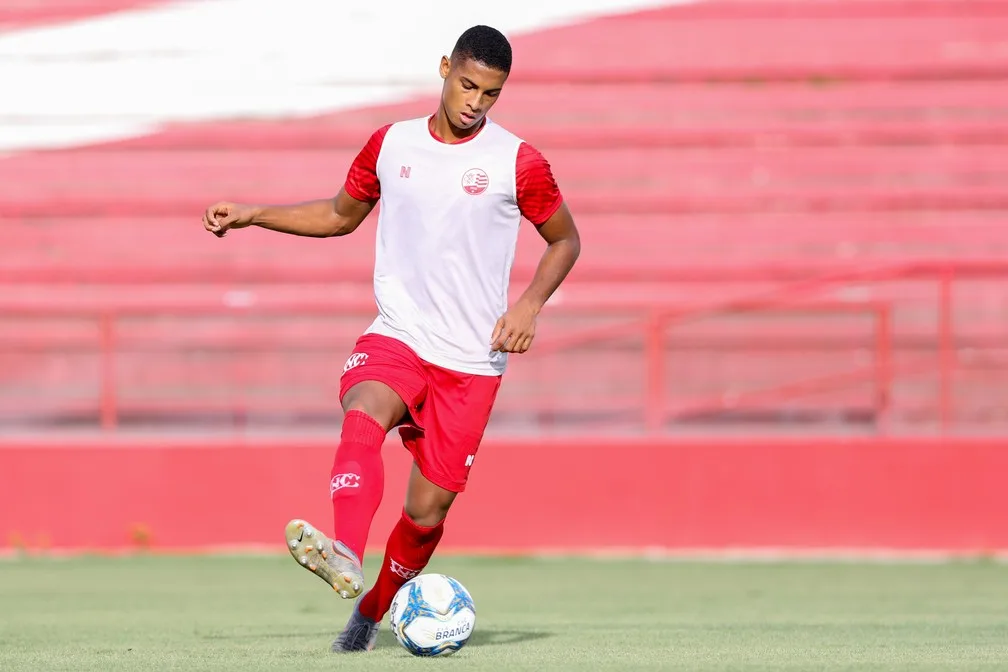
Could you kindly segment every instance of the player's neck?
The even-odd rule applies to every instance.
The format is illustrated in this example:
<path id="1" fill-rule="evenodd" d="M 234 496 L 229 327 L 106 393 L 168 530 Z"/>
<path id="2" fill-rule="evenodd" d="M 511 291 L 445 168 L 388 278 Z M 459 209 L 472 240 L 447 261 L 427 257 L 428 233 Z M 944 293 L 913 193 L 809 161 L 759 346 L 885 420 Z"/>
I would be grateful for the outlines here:
<path id="1" fill-rule="evenodd" d="M 453 144 L 465 141 L 471 138 L 482 130 L 486 123 L 486 118 L 482 119 L 480 123 L 469 129 L 462 129 L 455 126 L 449 121 L 443 106 L 439 106 L 438 110 L 428 123 L 431 134 L 438 140 L 447 144 Z"/>

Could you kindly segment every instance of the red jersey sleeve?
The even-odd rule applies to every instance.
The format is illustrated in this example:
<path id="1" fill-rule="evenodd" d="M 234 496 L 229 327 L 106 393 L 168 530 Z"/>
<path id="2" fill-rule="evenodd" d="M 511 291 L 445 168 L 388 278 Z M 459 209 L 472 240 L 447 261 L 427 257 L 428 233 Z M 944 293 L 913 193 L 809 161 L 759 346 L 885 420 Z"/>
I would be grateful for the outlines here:
<path id="1" fill-rule="evenodd" d="M 391 125 L 387 125 L 374 132 L 366 144 L 361 150 L 351 165 L 344 186 L 345 191 L 352 197 L 360 201 L 376 203 L 380 197 L 380 185 L 377 173 L 377 160 L 386 134 Z"/>
<path id="2" fill-rule="evenodd" d="M 524 141 L 519 147 L 516 164 L 516 180 L 517 202 L 521 214 L 532 223 L 538 226 L 546 222 L 561 206 L 563 199 L 548 162 L 540 152 Z"/>

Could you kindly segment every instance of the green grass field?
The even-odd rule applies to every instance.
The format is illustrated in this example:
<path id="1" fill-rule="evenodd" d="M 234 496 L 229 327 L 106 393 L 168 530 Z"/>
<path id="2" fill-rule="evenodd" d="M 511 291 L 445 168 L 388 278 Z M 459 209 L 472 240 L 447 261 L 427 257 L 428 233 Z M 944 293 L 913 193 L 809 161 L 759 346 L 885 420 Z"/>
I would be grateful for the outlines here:
<path id="1" fill-rule="evenodd" d="M 470 588 L 477 606 L 477 625 L 469 645 L 450 659 L 415 659 L 399 647 L 385 627 L 376 651 L 348 656 L 329 653 L 329 644 L 351 607 L 286 556 L 245 556 L 42 559 L 25 558 L 0 561 L 0 670 L 214 670 L 340 669 L 561 670 L 992 670 L 1008 670 L 1008 567 L 989 562 L 937 564 L 767 563 L 713 563 L 546 559 L 436 558 L 428 569 L 453 575 Z"/>

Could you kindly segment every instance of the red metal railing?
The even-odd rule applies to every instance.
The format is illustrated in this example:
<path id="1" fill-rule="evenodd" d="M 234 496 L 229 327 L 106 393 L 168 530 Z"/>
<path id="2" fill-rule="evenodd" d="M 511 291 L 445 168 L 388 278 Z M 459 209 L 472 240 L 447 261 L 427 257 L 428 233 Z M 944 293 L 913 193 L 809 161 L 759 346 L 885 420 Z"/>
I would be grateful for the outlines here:
<path id="1" fill-rule="evenodd" d="M 890 391 L 895 377 L 937 372 L 939 395 L 937 406 L 941 430 L 947 431 L 955 421 L 953 375 L 959 363 L 953 321 L 954 283 L 959 280 L 1008 276 L 1008 262 L 924 262 L 886 265 L 828 273 L 764 291 L 735 296 L 722 300 L 699 299 L 695 302 L 653 306 L 635 318 L 597 328 L 584 329 L 560 338 L 542 338 L 527 356 L 532 361 L 583 346 L 604 344 L 614 339 L 643 335 L 643 357 L 646 395 L 642 401 L 644 422 L 649 431 L 659 432 L 672 417 L 690 412 L 727 410 L 753 405 L 782 402 L 799 396 L 865 382 L 874 384 L 875 410 L 883 425 L 890 401 Z M 717 315 L 799 309 L 831 313 L 862 312 L 874 317 L 873 364 L 861 369 L 801 380 L 788 380 L 730 398 L 717 397 L 676 404 L 669 402 L 668 382 L 665 377 L 669 329 Z M 100 353 L 100 425 L 107 430 L 116 429 L 121 410 L 117 380 L 118 354 L 131 343 L 123 343 L 122 319 L 156 315 L 186 317 L 229 315 L 266 316 L 323 316 L 349 313 L 365 315 L 374 310 L 370 300 L 297 301 L 281 300 L 263 305 L 225 306 L 216 298 L 200 305 L 191 302 L 153 306 L 140 302 L 96 308 L 78 305 L 35 305 L 0 296 L 0 316 L 26 318 L 79 317 L 99 320 L 97 349 Z M 856 284 L 876 284 L 901 280 L 924 281 L 936 285 L 935 354 L 897 365 L 893 361 L 893 300 L 884 298 L 847 301 L 829 295 L 828 291 Z M 619 308 L 615 305 L 561 305 L 549 308 L 550 315 L 584 315 Z M 245 344 L 241 347 L 282 349 L 296 344 L 296 339 L 281 337 Z M 0 348 L 32 350 L 30 339 L 9 334 L 0 340 Z M 172 342 L 153 346 L 171 349 Z"/>
<path id="2" fill-rule="evenodd" d="M 708 300 L 669 309 L 655 309 L 647 317 L 627 323 L 591 330 L 536 345 L 536 355 L 541 357 L 573 347 L 602 342 L 636 330 L 646 333 L 646 369 L 648 397 L 645 417 L 648 431 L 658 431 L 673 412 L 687 410 L 671 408 L 667 401 L 667 388 L 664 379 L 667 331 L 673 326 L 720 314 L 795 307 L 828 290 L 856 283 L 879 283 L 905 279 L 934 281 L 937 291 L 936 358 L 920 360 L 895 368 L 892 361 L 892 302 L 850 303 L 851 309 L 870 309 L 875 315 L 875 365 L 862 370 L 816 379 L 789 382 L 750 393 L 749 401 L 782 401 L 797 393 L 807 393 L 875 378 L 878 410 L 884 419 L 892 380 L 897 375 L 909 376 L 937 370 L 939 393 L 938 407 L 940 430 L 946 433 L 954 421 L 953 378 L 958 362 L 953 320 L 953 285 L 957 280 L 1008 276 L 1008 261 L 990 261 L 923 261 L 871 266 L 828 273 L 754 294 L 749 294 L 713 302 Z M 746 399 L 737 398 L 730 402 L 715 397 L 690 404 L 692 410 L 714 411 L 736 407 Z M 834 303 L 835 310 L 843 305 Z"/>

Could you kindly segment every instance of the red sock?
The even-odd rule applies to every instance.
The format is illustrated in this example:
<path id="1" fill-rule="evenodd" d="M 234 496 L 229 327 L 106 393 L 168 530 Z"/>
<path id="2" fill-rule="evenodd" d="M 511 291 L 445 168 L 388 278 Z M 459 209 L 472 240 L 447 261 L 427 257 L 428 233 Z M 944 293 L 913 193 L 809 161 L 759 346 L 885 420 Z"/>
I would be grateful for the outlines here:
<path id="1" fill-rule="evenodd" d="M 363 555 L 370 527 L 383 495 L 384 483 L 384 473 L 381 450 L 387 431 L 375 420 L 362 411 L 352 410 L 346 413 L 342 427 L 341 442 L 337 450 L 331 474 L 330 492 L 334 517 L 334 537 L 348 546 L 363 563 Z"/>
<path id="2" fill-rule="evenodd" d="M 410 579 L 419 574 L 427 565 L 443 533 L 443 521 L 434 527 L 421 527 L 411 520 L 404 511 L 388 540 L 384 561 L 374 586 L 365 596 L 360 605 L 360 613 L 366 617 L 376 621 L 382 619 L 387 612 L 398 589 Z"/>

